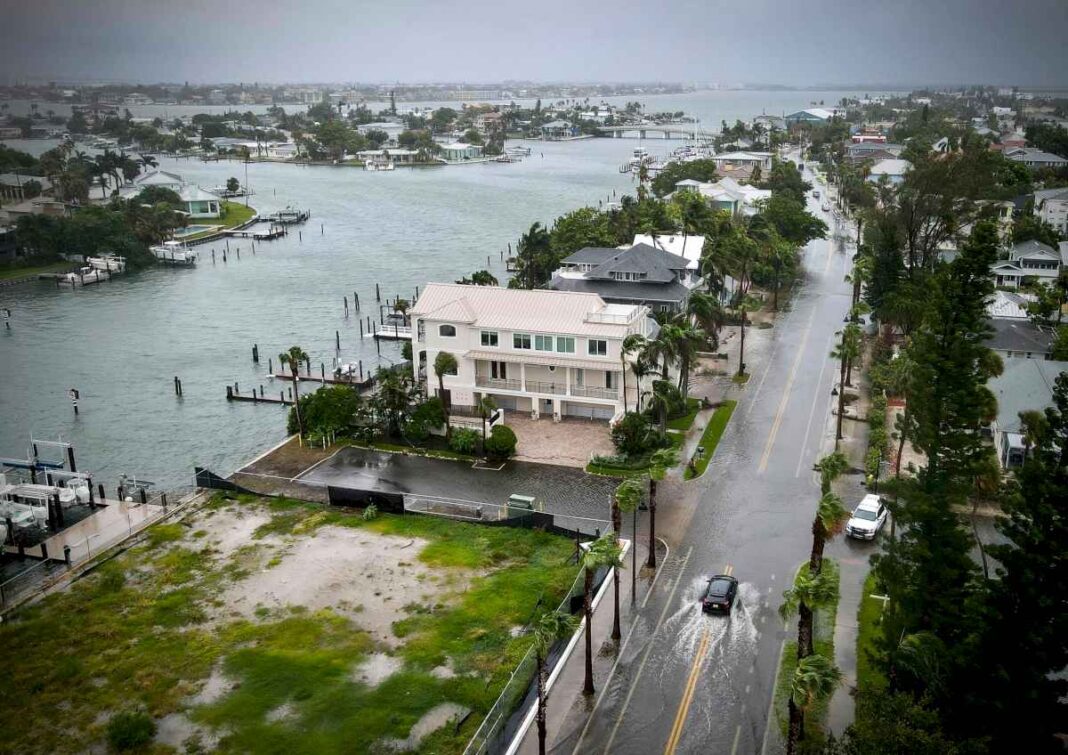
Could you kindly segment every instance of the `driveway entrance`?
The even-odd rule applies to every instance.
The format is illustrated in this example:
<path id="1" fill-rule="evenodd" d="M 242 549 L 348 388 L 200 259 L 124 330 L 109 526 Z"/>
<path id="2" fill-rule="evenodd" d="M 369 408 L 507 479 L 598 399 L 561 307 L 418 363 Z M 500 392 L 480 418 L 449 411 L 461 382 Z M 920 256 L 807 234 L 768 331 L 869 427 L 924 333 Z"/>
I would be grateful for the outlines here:
<path id="1" fill-rule="evenodd" d="M 589 462 L 591 454 L 602 455 L 611 455 L 615 453 L 607 422 L 598 420 L 588 420 L 566 417 L 560 422 L 553 422 L 551 410 L 536 421 L 519 412 L 505 412 L 505 423 L 515 431 L 518 442 L 516 459 L 520 460 L 582 468 Z"/>

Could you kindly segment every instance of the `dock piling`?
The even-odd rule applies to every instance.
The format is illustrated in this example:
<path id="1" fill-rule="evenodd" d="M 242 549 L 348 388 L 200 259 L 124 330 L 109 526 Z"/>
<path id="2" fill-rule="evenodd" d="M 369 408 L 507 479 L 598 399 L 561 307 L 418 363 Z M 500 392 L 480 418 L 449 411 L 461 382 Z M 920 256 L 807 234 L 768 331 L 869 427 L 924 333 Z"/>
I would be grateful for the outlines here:
<path id="1" fill-rule="evenodd" d="M 274 374 L 273 371 L 273 360 L 270 356 L 269 358 L 268 373 L 272 375 Z"/>
<path id="2" fill-rule="evenodd" d="M 324 226 L 322 223 L 321 226 L 321 235 L 325 235 Z"/>
<path id="3" fill-rule="evenodd" d="M 101 501 L 105 500 L 106 496 L 105 495 L 105 491 L 104 486 L 101 482 L 100 484 L 98 484 L 99 497 Z"/>
<path id="4" fill-rule="evenodd" d="M 254 363 L 259 363 L 259 357 L 258 344 L 254 344 L 252 351 L 252 358 Z"/>
<path id="5" fill-rule="evenodd" d="M 380 302 L 381 300 L 380 292 L 380 288 L 378 283 L 375 284 L 376 296 L 376 301 Z"/>
<path id="6" fill-rule="evenodd" d="M 337 351 L 340 351 L 340 337 L 339 330 L 335 330 L 335 346 Z"/>
<path id="7" fill-rule="evenodd" d="M 360 331 L 360 335 L 361 341 L 364 336 L 364 327 L 362 318 L 359 322 Z"/>
<path id="8" fill-rule="evenodd" d="M 354 300 L 354 307 L 357 312 L 360 308 L 359 299 L 358 293 L 354 291 L 353 302 Z"/>
<path id="9" fill-rule="evenodd" d="M 214 249 L 211 250 L 212 260 L 213 264 L 215 264 L 216 260 L 215 251 Z"/>
<path id="10" fill-rule="evenodd" d="M 348 311 L 348 301 L 347 296 L 344 296 L 343 299 L 344 305 L 344 309 L 347 314 Z"/>

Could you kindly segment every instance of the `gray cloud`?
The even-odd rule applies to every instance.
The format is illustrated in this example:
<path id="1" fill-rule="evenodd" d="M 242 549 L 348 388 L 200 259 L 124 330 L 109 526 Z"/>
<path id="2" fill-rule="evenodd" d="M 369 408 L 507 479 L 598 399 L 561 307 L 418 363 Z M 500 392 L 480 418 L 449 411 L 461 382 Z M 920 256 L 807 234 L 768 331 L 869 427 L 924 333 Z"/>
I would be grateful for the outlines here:
<path id="1" fill-rule="evenodd" d="M 1068 5 L 1064 0 L 900 0 L 890 3 L 867 0 L 749 0 L 743 4 L 721 0 L 538 0 L 470 0 L 448 3 L 431 0 L 376 2 L 232 0 L 223 3 L 200 0 L 36 0 L 9 6 L 0 25 L 0 67 L 6 80 L 51 78 L 117 80 L 137 82 L 296 81 L 497 81 L 506 80 L 758 82 L 794 85 L 860 83 L 984 83 L 1053 86 L 1066 84 Z"/>

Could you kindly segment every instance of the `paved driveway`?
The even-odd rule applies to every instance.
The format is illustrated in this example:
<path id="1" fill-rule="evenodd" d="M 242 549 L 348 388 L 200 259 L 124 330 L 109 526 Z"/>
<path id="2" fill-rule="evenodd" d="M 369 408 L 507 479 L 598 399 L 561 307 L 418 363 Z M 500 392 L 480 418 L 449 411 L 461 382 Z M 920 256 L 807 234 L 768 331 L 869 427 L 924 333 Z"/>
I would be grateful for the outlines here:
<path id="1" fill-rule="evenodd" d="M 516 460 L 582 468 L 589 462 L 591 454 L 612 455 L 615 451 L 606 422 L 572 418 L 557 422 L 545 416 L 538 420 L 534 420 L 520 412 L 506 412 L 505 423 L 515 431 L 518 440 Z"/>
<path id="2" fill-rule="evenodd" d="M 603 527 L 602 523 L 610 518 L 610 497 L 618 483 L 617 479 L 590 475 L 578 469 L 510 460 L 501 469 L 477 468 L 468 463 L 347 447 L 301 475 L 298 481 L 385 492 L 409 493 L 497 504 L 504 504 L 512 493 L 534 496 L 544 503 L 544 511 L 557 515 L 557 524 L 572 527 L 571 518 L 587 518 L 599 521 L 583 528 Z"/>

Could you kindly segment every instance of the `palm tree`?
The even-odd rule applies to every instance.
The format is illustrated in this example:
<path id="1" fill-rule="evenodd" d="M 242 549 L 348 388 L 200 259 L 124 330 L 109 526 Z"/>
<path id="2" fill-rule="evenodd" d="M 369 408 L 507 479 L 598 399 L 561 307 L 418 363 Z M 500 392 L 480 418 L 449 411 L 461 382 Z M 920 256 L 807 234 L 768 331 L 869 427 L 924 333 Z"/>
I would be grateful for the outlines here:
<path id="1" fill-rule="evenodd" d="M 478 400 L 476 406 L 482 420 L 481 424 L 482 432 L 482 447 L 483 453 L 485 456 L 486 428 L 486 421 L 498 407 L 492 396 L 488 395 L 482 395 Z"/>
<path id="2" fill-rule="evenodd" d="M 848 458 L 843 454 L 836 451 L 820 459 L 814 466 L 814 471 L 820 472 L 821 478 L 821 494 L 825 495 L 831 492 L 832 483 L 849 468 Z"/>
<path id="3" fill-rule="evenodd" d="M 842 437 L 842 431 L 845 403 L 845 390 L 848 382 L 847 377 L 847 370 L 850 363 L 859 353 L 860 344 L 859 337 L 859 326 L 851 330 L 855 323 L 851 323 L 841 331 L 841 341 L 831 353 L 831 357 L 840 360 L 840 376 L 837 425 L 835 449 L 838 450 Z"/>
<path id="4" fill-rule="evenodd" d="M 641 412 L 645 393 L 642 389 L 642 381 L 648 376 L 657 374 L 654 366 L 650 363 L 639 353 L 638 357 L 631 364 L 631 369 L 636 381 L 636 394 L 637 402 L 636 411 Z"/>
<path id="5" fill-rule="evenodd" d="M 622 378 L 623 386 L 624 414 L 628 413 L 627 400 L 627 388 L 626 384 L 627 366 L 627 358 L 631 353 L 640 352 L 646 345 L 646 338 L 640 334 L 630 334 L 624 338 L 621 348 Z M 638 388 L 640 392 L 640 384 Z"/>
<path id="6" fill-rule="evenodd" d="M 147 173 L 148 168 L 154 168 L 158 167 L 158 161 L 153 155 L 140 154 L 137 161 Z"/>
<path id="7" fill-rule="evenodd" d="M 458 370 L 458 363 L 454 355 L 448 352 L 442 351 L 437 354 L 434 361 L 434 370 L 437 375 L 439 384 L 438 395 L 442 402 L 446 418 L 446 437 L 451 439 L 451 421 L 450 417 L 451 401 L 446 400 L 446 394 L 443 379 L 445 374 L 456 374 Z"/>
<path id="8" fill-rule="evenodd" d="M 535 652 L 537 688 L 537 726 L 539 746 L 539 755 L 545 755 L 547 734 L 546 725 L 546 715 L 547 701 L 546 688 L 548 672 L 545 662 L 549 652 L 557 641 L 567 636 L 574 628 L 575 622 L 573 616 L 557 611 L 542 615 L 535 626 L 533 647 Z"/>
<path id="9" fill-rule="evenodd" d="M 795 614 L 799 617 L 797 654 L 799 660 L 813 654 L 813 613 L 816 608 L 827 605 L 836 599 L 836 587 L 824 572 L 814 574 L 808 569 L 802 567 L 796 575 L 793 586 L 784 591 L 782 604 L 779 609 L 780 616 L 786 621 Z"/>
<path id="10" fill-rule="evenodd" d="M 665 478 L 668 469 L 678 464 L 678 450 L 673 447 L 656 450 L 651 456 L 648 474 L 650 480 L 649 497 L 650 528 L 649 533 L 649 553 L 646 565 L 650 568 L 656 568 L 655 533 L 655 522 L 657 499 L 657 483 Z"/>
<path id="11" fill-rule="evenodd" d="M 671 331 L 677 339 L 675 349 L 679 365 L 679 389 L 684 399 L 688 396 L 688 390 L 690 366 L 697 358 L 697 354 L 704 345 L 707 339 L 705 331 L 698 327 L 693 326 L 685 315 L 682 315 L 683 319 L 678 328 Z"/>
<path id="12" fill-rule="evenodd" d="M 906 397 L 911 389 L 916 365 L 905 348 L 889 362 L 886 375 L 886 387 L 888 392 L 894 396 Z M 906 399 L 902 414 L 895 423 L 895 428 L 899 435 L 897 455 L 895 461 L 895 477 L 900 478 L 901 461 L 907 437 L 911 428 L 912 421 L 909 404 Z"/>
<path id="13" fill-rule="evenodd" d="M 609 533 L 590 543 L 582 558 L 581 562 L 584 569 L 584 608 L 585 630 L 585 676 L 583 693 L 590 696 L 594 693 L 592 662 L 592 595 L 594 575 L 597 569 L 603 566 L 614 566 L 620 561 L 619 548 Z"/>
<path id="14" fill-rule="evenodd" d="M 636 560 L 637 550 L 636 546 L 637 538 L 637 511 L 640 505 L 642 497 L 642 485 L 633 477 L 625 479 L 614 491 L 612 514 L 614 530 L 618 536 L 622 525 L 621 521 L 623 513 L 632 513 L 632 540 L 631 544 L 632 556 L 632 603 L 636 596 L 636 577 L 637 569 Z M 616 606 L 613 639 L 620 639 L 619 624 L 619 586 L 617 573 L 615 589 Z"/>
<path id="15" fill-rule="evenodd" d="M 667 427 L 667 418 L 672 406 L 675 405 L 678 392 L 674 384 L 666 380 L 654 380 L 652 385 L 651 402 L 652 408 L 657 412 L 659 429 L 662 434 L 666 433 Z"/>
<path id="16" fill-rule="evenodd" d="M 789 721 L 787 741 L 787 755 L 795 755 L 798 744 L 803 735 L 804 717 L 816 702 L 825 699 L 830 696 L 841 681 L 841 672 L 829 659 L 821 655 L 810 655 L 799 662 L 790 683 L 790 696 L 788 701 Z"/>
<path id="17" fill-rule="evenodd" d="M 300 346 L 292 346 L 288 351 L 279 354 L 279 364 L 283 367 L 288 366 L 293 380 L 293 405 L 296 416 L 299 435 L 304 436 L 304 426 L 299 403 L 299 368 L 301 364 L 309 361 L 310 357 Z"/>
<path id="18" fill-rule="evenodd" d="M 840 532 L 849 516 L 849 512 L 844 507 L 840 498 L 833 493 L 828 492 L 822 495 L 818 503 L 817 510 L 812 526 L 813 542 L 810 557 L 809 569 L 814 574 L 819 574 L 822 569 L 823 554 L 827 540 L 832 538 Z"/>
<path id="19" fill-rule="evenodd" d="M 711 348 L 714 352 L 718 347 L 718 333 L 725 321 L 725 314 L 722 306 L 718 298 L 711 294 L 702 292 L 696 292 L 691 294 L 687 303 L 687 313 L 706 334 Z"/>
<path id="20" fill-rule="evenodd" d="M 660 326 L 660 330 L 655 339 L 647 341 L 642 355 L 652 363 L 659 365 L 662 380 L 668 380 L 669 365 L 678 358 L 678 344 L 682 338 L 680 334 L 681 328 L 677 324 L 669 322 Z"/>

